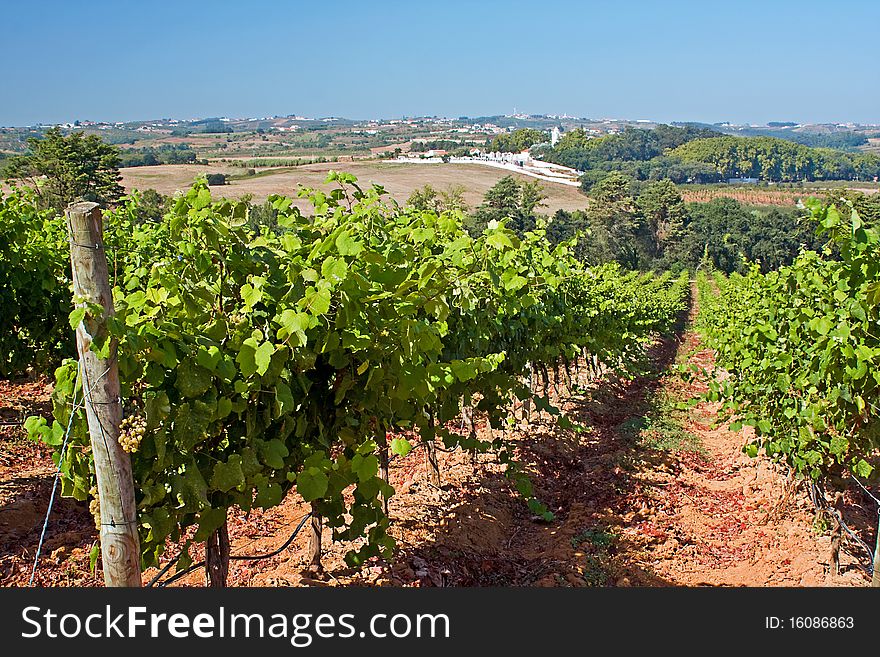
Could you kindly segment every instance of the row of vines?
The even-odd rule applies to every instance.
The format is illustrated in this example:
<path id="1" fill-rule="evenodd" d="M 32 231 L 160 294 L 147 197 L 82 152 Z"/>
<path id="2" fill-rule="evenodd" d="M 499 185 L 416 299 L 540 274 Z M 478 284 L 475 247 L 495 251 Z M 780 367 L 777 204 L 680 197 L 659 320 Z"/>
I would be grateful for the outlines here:
<path id="1" fill-rule="evenodd" d="M 730 198 L 747 205 L 792 207 L 806 194 L 802 190 L 754 188 L 742 188 L 734 186 L 716 186 L 703 187 L 689 186 L 682 189 L 682 199 L 687 202 L 706 203 L 718 198 Z"/>
<path id="2" fill-rule="evenodd" d="M 814 219 L 831 240 L 823 253 L 806 251 L 790 266 L 763 275 L 756 265 L 745 275 L 733 274 L 729 278 L 700 274 L 701 317 L 709 344 L 717 354 L 717 364 L 730 375 L 712 383 L 711 394 L 734 419 L 733 430 L 747 424 L 755 428 L 754 440 L 745 448 L 753 456 L 761 452 L 786 462 L 797 474 L 815 481 L 832 481 L 850 473 L 858 477 L 869 477 L 874 469 L 880 438 L 880 310 L 880 235 L 875 227 L 864 224 L 858 212 L 845 202 L 827 205 L 813 199 L 805 202 Z"/>
<path id="3" fill-rule="evenodd" d="M 362 188 L 350 174 L 331 173 L 326 182 L 338 185 L 331 193 L 301 189 L 315 210 L 307 217 L 286 196 L 269 197 L 278 215 L 278 227 L 250 228 L 246 204 L 213 198 L 204 180 L 177 197 L 162 222 L 139 223 L 136 194 L 104 217 L 105 246 L 114 290 L 115 316 L 107 317 L 108 334 L 89 347 L 106 357 L 115 341 L 125 414 L 120 441 L 131 457 L 137 499 L 143 568 L 158 566 L 172 543 L 181 545 L 178 570 L 190 566 L 189 547 L 224 530 L 228 509 L 272 508 L 292 489 L 311 505 L 313 516 L 332 528 L 334 540 L 351 541 L 350 564 L 393 553 L 385 502 L 395 492 L 386 480 L 389 454 L 405 455 L 415 446 L 495 452 L 533 513 L 552 519 L 513 459 L 513 449 L 498 431 L 485 438 L 449 429 L 466 409 L 495 430 L 510 424 L 513 403 L 527 400 L 565 420 L 530 381 L 570 375 L 570 368 L 586 356 L 613 367 L 626 367 L 655 333 L 669 329 L 686 304 L 688 278 L 626 272 L 611 264 L 584 270 L 571 255 L 573 242 L 550 247 L 541 228 L 519 237 L 502 224 L 491 224 L 478 239 L 468 235 L 458 214 L 422 212 L 387 201 L 381 186 Z M 29 260 L 46 272 L 42 292 L 21 281 L 9 308 L 28 295 L 53 301 L 33 309 L 46 323 L 30 329 L 25 317 L 8 317 L 20 339 L 3 342 L 4 375 L 19 369 L 44 334 L 42 363 L 67 356 L 73 327 L 100 310 L 80 303 L 72 310 L 65 263 L 69 247 L 63 220 L 35 212 L 22 190 L 0 198 L 0 215 L 22 217 L 13 240 L 28 247 L 0 257 L 0 267 L 26 268 Z M 30 435 L 55 448 L 64 494 L 82 500 L 96 496 L 86 417 L 72 402 L 83 393 L 76 362 L 68 358 L 55 370 L 54 421 L 33 416 L 25 425 Z"/>

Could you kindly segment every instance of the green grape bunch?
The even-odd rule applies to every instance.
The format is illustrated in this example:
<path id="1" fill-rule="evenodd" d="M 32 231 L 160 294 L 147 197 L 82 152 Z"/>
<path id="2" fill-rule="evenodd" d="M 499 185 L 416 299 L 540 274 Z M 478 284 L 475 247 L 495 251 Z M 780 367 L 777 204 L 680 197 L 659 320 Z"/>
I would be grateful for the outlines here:
<path id="1" fill-rule="evenodd" d="M 97 485 L 93 485 L 89 491 L 89 495 L 90 499 L 89 504 L 89 511 L 93 518 L 95 524 L 96 530 L 100 531 L 101 525 L 100 500 Z"/>
<path id="2" fill-rule="evenodd" d="M 124 451 L 128 453 L 133 453 L 138 450 L 145 434 L 146 430 L 146 421 L 144 417 L 139 415 L 133 415 L 123 419 L 120 424 L 120 429 L 118 441 Z"/>

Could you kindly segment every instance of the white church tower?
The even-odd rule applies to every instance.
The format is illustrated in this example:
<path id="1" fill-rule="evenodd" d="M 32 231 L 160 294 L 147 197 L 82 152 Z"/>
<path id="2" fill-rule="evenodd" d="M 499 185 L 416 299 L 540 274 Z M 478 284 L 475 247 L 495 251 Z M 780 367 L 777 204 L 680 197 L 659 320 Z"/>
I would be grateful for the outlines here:
<path id="1" fill-rule="evenodd" d="M 560 130 L 558 126 L 554 126 L 551 131 L 551 146 L 555 147 L 559 140 L 561 135 Z"/>

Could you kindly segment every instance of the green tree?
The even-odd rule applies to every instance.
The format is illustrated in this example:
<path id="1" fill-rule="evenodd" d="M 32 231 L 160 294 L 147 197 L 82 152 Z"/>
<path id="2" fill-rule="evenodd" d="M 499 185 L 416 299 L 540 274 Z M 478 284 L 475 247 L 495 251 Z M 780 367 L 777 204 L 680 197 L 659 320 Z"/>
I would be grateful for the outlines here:
<path id="1" fill-rule="evenodd" d="M 553 215 L 546 229 L 546 236 L 549 243 L 553 246 L 572 238 L 577 238 L 577 243 L 572 253 L 580 262 L 591 263 L 599 260 L 596 256 L 595 242 L 592 238 L 588 217 L 585 212 L 578 210 L 570 212 L 560 209 Z"/>
<path id="2" fill-rule="evenodd" d="M 675 184 L 668 180 L 650 182 L 638 198 L 637 203 L 651 233 L 652 243 L 652 255 L 656 258 L 661 258 L 668 243 L 680 240 L 687 218 L 687 209 Z"/>
<path id="3" fill-rule="evenodd" d="M 630 193 L 632 184 L 632 180 L 626 176 L 620 173 L 614 172 L 595 184 L 592 190 L 591 198 L 599 204 L 621 204 L 629 206 L 633 206 L 633 199 Z"/>
<path id="4" fill-rule="evenodd" d="M 589 209 L 590 224 L 596 243 L 593 247 L 593 257 L 600 261 L 612 259 L 631 269 L 645 268 L 649 266 L 651 258 L 651 233 L 641 215 L 640 209 L 630 192 L 632 180 L 617 172 L 613 172 L 593 186 L 591 196 L 593 202 Z"/>
<path id="5" fill-rule="evenodd" d="M 469 209 L 464 199 L 465 188 L 460 185 L 451 185 L 445 190 L 436 190 L 430 183 L 413 191 L 408 199 L 407 204 L 420 211 L 431 211 L 436 213 L 456 211 L 464 213 Z"/>
<path id="6" fill-rule="evenodd" d="M 872 154 L 856 154 L 821 148 L 812 148 L 788 141 L 772 137 L 747 137 L 723 136 L 710 139 L 698 139 L 690 141 L 670 151 L 671 155 L 688 162 L 697 162 L 710 165 L 724 178 L 739 177 L 753 177 L 776 182 L 791 182 L 809 180 L 869 179 L 880 174 L 880 158 Z"/>
<path id="7" fill-rule="evenodd" d="M 501 219 L 514 214 L 519 211 L 520 190 L 520 186 L 517 180 L 511 175 L 507 175 L 486 192 L 482 208 L 495 211 L 494 214 L 498 215 Z"/>
<path id="8" fill-rule="evenodd" d="M 522 212 L 528 215 L 534 215 L 535 210 L 539 207 L 545 205 L 543 201 L 547 199 L 547 194 L 538 180 L 521 182 L 520 189 L 520 208 Z"/>
<path id="9" fill-rule="evenodd" d="M 481 235 L 491 221 L 499 222 L 506 221 L 506 226 L 519 235 L 534 229 L 536 225 L 535 210 L 546 196 L 537 181 L 520 183 L 512 174 L 504 177 L 486 192 L 483 202 L 470 217 L 465 220 L 465 227 L 471 235 Z"/>
<path id="10" fill-rule="evenodd" d="M 407 204 L 419 211 L 432 211 L 438 213 L 440 212 L 440 200 L 439 195 L 432 185 L 428 184 L 413 191 L 407 201 Z"/>
<path id="11" fill-rule="evenodd" d="M 169 205 L 170 197 L 162 194 L 153 189 L 148 189 L 138 194 L 138 202 L 132 204 L 136 209 L 138 219 L 140 223 L 161 221 L 164 215 L 169 210 Z"/>
<path id="12" fill-rule="evenodd" d="M 490 147 L 490 151 L 497 152 L 520 152 L 529 148 L 535 144 L 541 143 L 549 140 L 548 133 L 532 129 L 524 128 L 508 133 L 503 133 L 496 136 L 491 143 Z"/>
<path id="13" fill-rule="evenodd" d="M 672 269 L 686 268 L 694 269 L 704 256 L 708 257 L 715 268 L 726 273 L 747 271 L 748 266 L 743 259 L 758 260 L 764 272 L 777 269 L 794 261 L 802 249 L 819 250 L 826 240 L 817 236 L 811 226 L 805 224 L 795 209 L 774 208 L 767 210 L 746 207 L 734 199 L 721 197 L 706 203 L 692 203 L 687 206 L 689 222 L 679 242 L 668 246 L 663 264 Z"/>
<path id="14" fill-rule="evenodd" d="M 37 191 L 42 206 L 60 211 L 76 200 L 96 201 L 104 205 L 112 205 L 118 202 L 124 191 L 120 183 L 118 148 L 102 141 L 99 137 L 78 132 L 65 137 L 59 128 L 55 127 L 48 130 L 43 138 L 28 138 L 29 152 L 13 159 L 7 170 L 7 177 L 29 181 Z"/>
<path id="15" fill-rule="evenodd" d="M 466 189 L 463 185 L 449 185 L 445 191 L 440 191 L 439 193 L 442 207 L 444 211 L 456 211 L 466 213 L 469 209 L 464 197 Z"/>

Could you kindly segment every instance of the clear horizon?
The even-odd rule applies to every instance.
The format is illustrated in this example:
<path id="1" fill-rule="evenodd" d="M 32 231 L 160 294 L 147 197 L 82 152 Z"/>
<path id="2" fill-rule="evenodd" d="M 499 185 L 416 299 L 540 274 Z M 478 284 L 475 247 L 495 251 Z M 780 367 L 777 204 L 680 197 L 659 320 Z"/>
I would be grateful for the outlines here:
<path id="1" fill-rule="evenodd" d="M 298 114 L 276 112 L 266 114 L 233 116 L 223 115 L 185 116 L 158 116 L 123 119 L 93 119 L 89 117 L 71 117 L 55 122 L 41 122 L 13 125 L 0 125 L 0 128 L 11 128 L 53 126 L 86 121 L 100 124 L 149 122 L 154 121 L 201 121 L 208 119 L 239 121 L 298 117 L 302 120 L 344 119 L 350 121 L 385 121 L 419 119 L 456 120 L 462 118 L 473 119 L 487 117 L 497 117 L 514 118 L 521 116 L 544 118 L 558 117 L 562 120 L 587 121 L 601 122 L 606 121 L 635 122 L 645 121 L 658 124 L 687 123 L 710 125 L 729 125 L 737 127 L 768 127 L 767 123 L 749 122 L 738 123 L 723 121 L 702 121 L 682 119 L 663 121 L 642 117 L 638 118 L 621 116 L 615 117 L 591 117 L 556 114 L 552 112 L 519 113 L 515 114 L 499 112 L 476 115 L 396 115 L 366 117 L 346 116 L 335 114 L 309 116 Z M 803 126 L 808 125 L 841 125 L 850 124 L 865 127 L 880 127 L 880 123 L 867 123 L 848 121 L 807 122 L 789 118 L 769 119 L 769 122 L 788 122 Z"/>
<path id="2" fill-rule="evenodd" d="M 37 2 L 3 8 L 8 33 L 0 45 L 8 96 L 0 106 L 0 126 L 19 126 L 88 120 L 113 122 L 170 118 L 301 116 L 361 119 L 431 116 L 488 116 L 511 113 L 568 115 L 573 117 L 763 125 L 769 122 L 880 124 L 880 71 L 870 30 L 880 27 L 880 3 L 864 0 L 841 0 L 829 11 L 826 4 L 810 0 L 711 6 L 682 0 L 665 3 L 631 2 L 626 4 L 556 1 L 541 5 L 488 2 L 474 7 L 459 1 L 427 6 L 388 1 L 370 6 L 340 0 L 328 10 L 316 5 L 265 1 L 243 4 L 220 0 L 206 6 L 156 2 L 147 4 Z"/>

